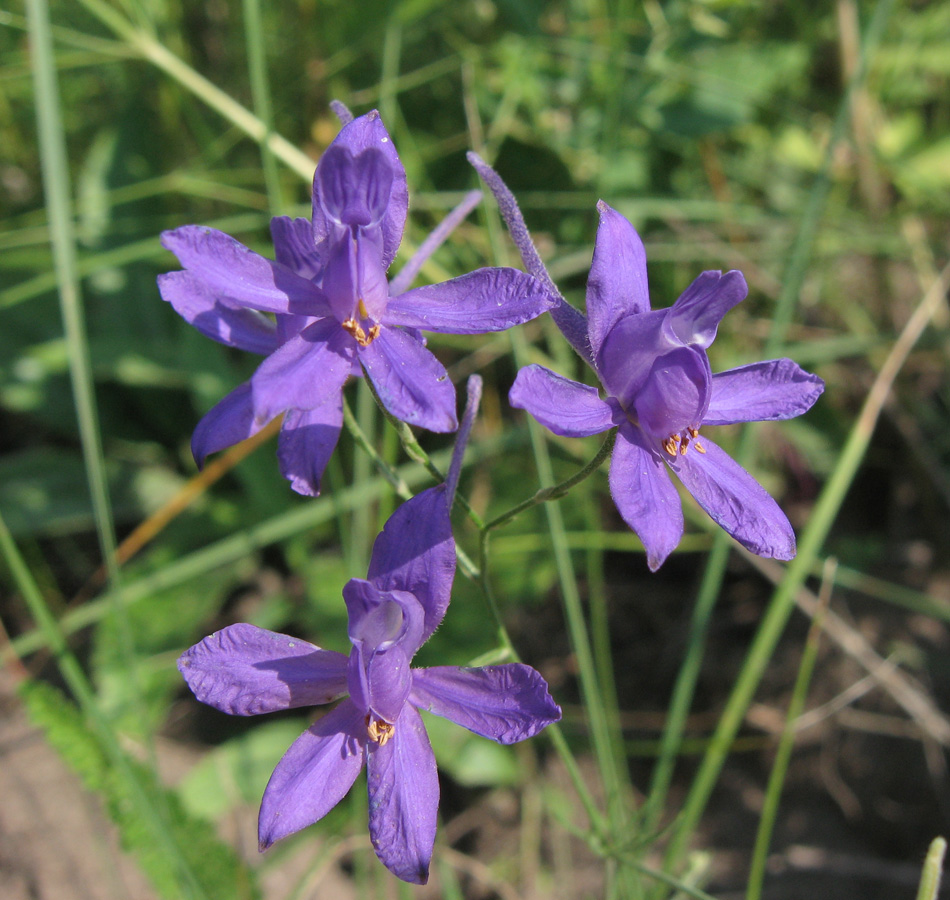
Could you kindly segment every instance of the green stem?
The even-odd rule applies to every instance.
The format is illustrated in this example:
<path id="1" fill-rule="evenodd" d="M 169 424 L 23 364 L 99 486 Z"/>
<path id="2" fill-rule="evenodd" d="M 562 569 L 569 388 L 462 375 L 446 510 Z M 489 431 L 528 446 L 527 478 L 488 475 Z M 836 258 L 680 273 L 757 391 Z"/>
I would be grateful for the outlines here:
<path id="1" fill-rule="evenodd" d="M 875 426 L 894 381 L 911 350 L 950 288 L 950 264 L 942 272 L 910 318 L 885 360 L 834 468 L 819 498 L 799 544 L 797 556 L 790 564 L 767 609 L 690 790 L 665 857 L 667 870 L 675 868 L 701 816 L 758 684 L 794 606 L 795 595 L 807 577 L 864 457 Z"/>
<path id="2" fill-rule="evenodd" d="M 312 180 L 315 162 L 282 136 L 269 132 L 264 122 L 172 53 L 153 36 L 137 28 L 102 0 L 80 0 L 81 4 L 93 15 L 136 50 L 139 54 L 175 80 L 210 107 L 258 143 L 265 144 L 273 154 L 308 183 Z"/>
<path id="3" fill-rule="evenodd" d="M 616 430 L 611 430 L 593 459 L 573 476 L 555 485 L 538 490 L 535 494 L 482 526 L 485 531 L 489 531 L 507 523 L 523 512 L 540 504 L 559 499 L 567 494 L 570 489 L 587 478 L 600 468 L 605 459 L 610 455 L 616 436 Z"/>
<path id="4" fill-rule="evenodd" d="M 543 505 L 547 521 L 572 648 L 577 662 L 578 674 L 593 747 L 608 804 L 608 818 L 613 836 L 627 835 L 629 810 L 632 798 L 622 790 L 625 780 L 619 773 L 626 764 L 626 756 L 615 757 L 615 749 L 621 744 L 616 738 L 600 695 L 598 673 L 594 662 L 589 635 L 559 502 L 554 500 Z M 528 423 L 539 479 L 544 487 L 553 487 L 553 469 L 544 436 L 538 424 L 532 420 Z M 525 337 L 516 330 L 512 338 L 516 363 L 522 364 L 526 354 Z M 608 878 L 608 897 L 621 886 L 612 878 Z M 621 868 L 620 879 L 626 884 L 626 872 Z M 626 885 L 630 891 L 637 891 L 637 885 Z M 602 452 L 609 453 L 609 448 L 601 447 Z M 605 441 L 605 445 L 611 441 L 612 436 Z"/>
<path id="5" fill-rule="evenodd" d="M 695 887 L 660 870 L 655 869 L 644 864 L 637 858 L 625 855 L 621 857 L 624 862 L 632 868 L 652 879 L 675 889 L 678 893 L 697 900 L 717 900 L 715 898 L 700 889 Z"/>
<path id="6" fill-rule="evenodd" d="M 833 158 L 845 136 L 850 114 L 850 99 L 864 81 L 870 61 L 879 43 L 894 0 L 879 0 L 862 42 L 861 57 L 838 109 L 822 168 L 812 187 L 796 240 L 791 251 L 773 317 L 765 352 L 766 358 L 779 354 L 810 263 L 818 227 L 830 190 L 830 170 Z M 655 823 L 664 806 L 675 761 L 676 750 L 682 739 L 683 730 L 694 693 L 709 619 L 722 585 L 731 544 L 729 537 L 721 532 L 716 537 L 704 574 L 691 628 L 688 656 L 678 675 L 671 704 L 671 712 L 663 736 L 663 750 L 653 780 L 649 801 L 651 821 Z M 744 429 L 737 460 L 747 466 L 754 447 L 752 428 Z M 684 836 L 671 843 L 667 857 L 668 862 L 672 861 L 671 853 L 679 853 L 688 837 Z M 690 796 L 697 798 L 708 790 L 694 782 Z M 679 828 L 691 830 L 694 825 L 681 818 Z M 690 817 L 698 819 L 701 809 L 691 811 Z M 718 766 L 710 759 L 710 767 L 718 772 Z"/>
<path id="7" fill-rule="evenodd" d="M 436 481 L 445 482 L 445 476 L 426 451 L 422 448 L 408 424 L 397 418 L 386 408 L 378 394 L 370 378 L 365 376 L 366 383 L 383 415 L 395 430 L 406 453 L 413 461 L 423 466 Z M 477 528 L 482 529 L 483 521 L 466 499 L 456 492 L 455 500 L 466 512 Z"/>
<path id="8" fill-rule="evenodd" d="M 358 423 L 348 403 L 343 399 L 343 414 L 344 424 L 356 443 L 367 455 L 373 463 L 378 471 L 402 500 L 409 500 L 413 495 L 411 490 L 402 477 L 384 460 Z"/>
<path id="9" fill-rule="evenodd" d="M 941 880 L 943 861 L 946 853 L 947 843 L 943 837 L 936 837 L 931 843 L 926 856 L 916 900 L 937 900 Z"/>
<path id="10" fill-rule="evenodd" d="M 369 456 L 378 470 L 401 498 L 405 500 L 412 498 L 412 493 L 402 478 L 392 469 L 375 448 L 344 401 L 344 423 L 358 444 Z M 408 425 L 395 418 L 383 405 L 370 379 L 366 376 L 364 383 L 385 417 L 395 429 L 407 453 L 413 461 L 423 464 L 428 472 L 438 481 L 445 482 L 445 477 L 438 467 L 418 444 Z M 475 579 L 479 578 L 479 569 L 457 543 L 456 555 L 463 572 L 470 578 Z M 478 527 L 482 524 L 481 519 L 464 498 L 456 491 L 455 501 L 464 508 Z"/>
<path id="11" fill-rule="evenodd" d="M 706 564 L 703 577 L 691 620 L 686 653 L 677 675 L 660 744 L 659 756 L 652 776 L 650 789 L 644 812 L 644 828 L 649 831 L 656 829 L 663 814 L 666 799 L 678 756 L 682 746 L 684 732 L 701 666 L 705 645 L 705 637 L 731 550 L 731 539 L 721 531 L 716 536 Z"/>
<path id="12" fill-rule="evenodd" d="M 245 39 L 248 57 L 248 65 L 254 111 L 265 129 L 260 145 L 264 178 L 270 209 L 273 215 L 282 215 L 284 206 L 276 158 L 269 142 L 274 135 L 272 110 L 267 68 L 265 43 L 260 0 L 243 0 Z"/>
<path id="13" fill-rule="evenodd" d="M 103 560 L 113 585 L 117 582 L 116 545 L 101 441 L 78 273 L 65 137 L 60 112 L 60 102 L 46 0 L 28 0 L 27 9 L 30 24 L 31 56 L 35 88 L 40 157 L 42 165 L 47 214 L 67 349 L 73 396 L 76 409 L 86 471 Z"/>
<path id="14" fill-rule="evenodd" d="M 592 831 L 597 835 L 598 844 L 603 841 L 607 830 L 605 820 L 583 779 L 576 761 L 559 725 L 550 725 L 544 730 L 562 761 L 588 817 Z M 479 550 L 479 584 L 496 624 L 498 638 L 511 660 L 519 663 L 521 659 L 504 624 L 494 593 L 488 573 L 488 551 L 491 531 L 484 527 L 480 533 Z"/>
<path id="15" fill-rule="evenodd" d="M 795 724 L 803 711 L 816 660 L 825 611 L 830 600 L 836 565 L 832 560 L 827 560 L 820 593 L 821 604 L 809 630 L 779 743 L 767 786 L 751 861 L 745 900 L 760 900 L 764 881 L 768 851 L 778 812 L 782 789 L 793 749 L 796 731 Z"/>

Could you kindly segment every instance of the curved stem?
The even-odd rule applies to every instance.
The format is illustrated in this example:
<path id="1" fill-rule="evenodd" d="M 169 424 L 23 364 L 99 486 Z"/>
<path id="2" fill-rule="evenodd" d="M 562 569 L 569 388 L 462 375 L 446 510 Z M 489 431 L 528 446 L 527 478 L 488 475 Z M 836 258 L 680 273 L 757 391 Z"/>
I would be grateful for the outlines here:
<path id="1" fill-rule="evenodd" d="M 616 430 L 612 429 L 592 460 L 577 473 L 559 484 L 538 490 L 534 495 L 497 517 L 491 520 L 483 526 L 483 530 L 487 532 L 507 523 L 521 513 L 539 504 L 558 499 L 567 494 L 570 489 L 593 474 L 610 454 L 616 438 Z"/>
<path id="2" fill-rule="evenodd" d="M 596 834 L 598 842 L 602 841 L 606 830 L 606 822 L 593 797 L 585 784 L 576 761 L 559 726 L 553 723 L 545 729 L 569 776 L 588 817 L 592 831 Z M 512 661 L 521 662 L 521 658 L 516 650 L 504 623 L 488 575 L 488 550 L 491 532 L 488 525 L 481 530 L 479 544 L 479 585 L 486 600 L 496 624 L 499 641 Z"/>
<path id="3" fill-rule="evenodd" d="M 413 495 L 405 481 L 398 473 L 394 471 L 378 452 L 357 421 L 355 416 L 344 398 L 343 403 L 343 417 L 345 426 L 357 444 L 370 458 L 383 478 L 391 485 L 398 496 L 404 500 L 410 499 Z"/>
<path id="4" fill-rule="evenodd" d="M 370 378 L 365 376 L 366 383 L 376 402 L 386 419 L 394 428 L 407 455 L 414 461 L 422 465 L 438 482 L 446 482 L 446 475 L 438 468 L 418 442 L 410 426 L 397 418 L 386 408 L 378 394 Z M 456 493 L 454 501 L 464 509 L 477 528 L 482 529 L 484 522 L 464 497 Z"/>

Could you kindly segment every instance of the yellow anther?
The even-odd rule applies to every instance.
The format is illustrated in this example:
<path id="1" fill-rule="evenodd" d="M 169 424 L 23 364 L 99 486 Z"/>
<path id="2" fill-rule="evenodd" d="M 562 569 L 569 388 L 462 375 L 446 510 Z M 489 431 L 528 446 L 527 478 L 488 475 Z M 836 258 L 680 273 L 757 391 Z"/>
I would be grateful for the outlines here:
<path id="1" fill-rule="evenodd" d="M 706 453 L 705 448 L 701 446 L 696 439 L 699 435 L 699 428 L 688 427 L 684 433 L 676 434 L 672 434 L 662 441 L 661 445 L 666 453 L 674 458 L 678 456 L 686 456 L 689 447 L 695 447 L 697 451 L 702 454 Z"/>
<path id="2" fill-rule="evenodd" d="M 361 297 L 358 302 L 358 309 L 361 317 L 365 319 L 369 317 L 369 314 L 365 305 L 364 301 Z"/>
<path id="3" fill-rule="evenodd" d="M 371 719 L 367 715 L 367 729 L 368 737 L 374 742 L 378 743 L 381 748 L 394 736 L 395 726 L 380 719 Z"/>
<path id="4" fill-rule="evenodd" d="M 362 347 L 368 346 L 380 334 L 380 327 L 377 323 L 371 326 L 368 334 L 364 331 L 362 327 L 353 317 L 341 323 L 343 329 L 353 336 L 357 343 Z"/>

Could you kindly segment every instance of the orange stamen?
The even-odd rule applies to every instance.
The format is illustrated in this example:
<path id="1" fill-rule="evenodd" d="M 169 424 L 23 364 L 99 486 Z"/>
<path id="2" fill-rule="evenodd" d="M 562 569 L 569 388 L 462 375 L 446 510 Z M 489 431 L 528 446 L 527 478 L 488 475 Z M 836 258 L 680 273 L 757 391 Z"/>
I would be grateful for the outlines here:
<path id="1" fill-rule="evenodd" d="M 367 715 L 367 732 L 370 739 L 383 747 L 394 735 L 395 726 L 382 720 L 378 719 L 371 720 Z"/>

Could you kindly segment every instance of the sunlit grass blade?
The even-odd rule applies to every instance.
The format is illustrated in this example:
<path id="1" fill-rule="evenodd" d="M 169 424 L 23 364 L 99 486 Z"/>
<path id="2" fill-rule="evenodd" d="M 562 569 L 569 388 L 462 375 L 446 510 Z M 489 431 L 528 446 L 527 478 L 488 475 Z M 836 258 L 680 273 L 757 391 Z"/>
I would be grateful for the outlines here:
<path id="1" fill-rule="evenodd" d="M 772 655 L 794 605 L 794 595 L 807 577 L 864 457 L 876 424 L 892 386 L 905 361 L 950 287 L 950 266 L 947 266 L 924 297 L 907 323 L 883 364 L 843 448 L 833 471 L 821 493 L 799 543 L 798 554 L 788 567 L 786 575 L 776 591 L 764 616 L 721 716 L 709 749 L 696 775 L 666 853 L 667 868 L 674 868 L 702 814 L 755 690 Z"/>
<path id="2" fill-rule="evenodd" d="M 132 24 L 103 0 L 79 0 L 84 7 L 139 53 L 254 140 L 258 142 L 266 142 L 272 153 L 308 183 L 312 179 L 315 163 L 305 154 L 279 134 L 269 133 L 264 122 L 170 51 L 152 35 Z"/>
<path id="3" fill-rule="evenodd" d="M 863 83 L 893 6 L 893 0 L 879 0 L 863 40 L 860 63 L 839 106 L 830 142 L 826 151 L 823 164 L 811 189 L 796 239 L 782 281 L 782 286 L 770 326 L 765 353 L 766 359 L 780 353 L 809 265 L 819 224 L 822 219 L 830 188 L 830 169 L 836 149 L 845 136 L 850 115 L 850 99 L 856 89 Z M 731 544 L 730 538 L 721 532 L 716 535 L 703 576 L 691 624 L 687 654 L 674 687 L 668 724 L 663 739 L 663 749 L 655 771 L 647 804 L 651 812 L 651 824 L 656 822 L 662 811 L 674 768 L 676 750 L 694 693 L 705 642 L 706 630 L 725 575 Z M 737 458 L 742 465 L 747 465 L 753 452 L 753 428 L 745 427 Z M 673 843 L 667 857 L 668 863 L 673 860 L 686 841 L 684 837 Z"/>
<path id="4" fill-rule="evenodd" d="M 936 837 L 931 843 L 925 861 L 916 900 L 937 900 L 941 884 L 943 864 L 948 842 L 942 837 Z"/>
<path id="5" fill-rule="evenodd" d="M 67 646 L 66 640 L 17 548 L 1 515 L 0 518 L 0 551 L 26 604 L 43 635 L 45 644 L 53 651 L 58 669 L 96 735 L 102 749 L 125 782 L 132 798 L 153 838 L 164 850 L 168 864 L 178 871 L 181 888 L 186 892 L 185 896 L 201 900 L 206 897 L 194 872 L 186 860 L 169 829 L 163 812 L 152 804 L 111 726 L 99 710 L 95 694 L 78 661 Z"/>
<path id="6" fill-rule="evenodd" d="M 76 245 L 66 151 L 48 10 L 45 0 L 30 0 L 27 6 L 33 50 L 32 54 L 40 149 L 55 273 L 67 346 L 73 395 L 77 415 L 86 471 L 103 559 L 112 579 L 116 578 L 114 529 L 102 450 L 76 258 Z"/>
<path id="7" fill-rule="evenodd" d="M 274 215 L 281 215 L 284 211 L 284 203 L 275 155 L 271 145 L 271 139 L 274 133 L 270 87 L 268 78 L 265 42 L 265 31 L 262 18 L 260 0 L 243 0 L 245 43 L 247 50 L 254 111 L 264 127 L 264 134 L 260 144 L 263 171 L 270 211 Z"/>
<path id="8" fill-rule="evenodd" d="M 218 568 L 240 562 L 264 547 L 282 541 L 336 519 L 341 510 L 349 512 L 363 505 L 371 505 L 393 490 L 390 481 L 383 477 L 376 477 L 364 483 L 355 484 L 319 501 L 296 507 L 165 565 L 161 569 L 124 584 L 121 594 L 110 591 L 63 616 L 58 626 L 68 635 L 101 620 L 118 598 L 126 605 L 135 603 L 157 592 L 180 585 Z M 471 447 L 468 459 L 473 463 L 487 456 L 524 446 L 524 435 L 508 434 L 502 438 L 484 441 Z M 397 480 L 412 490 L 431 481 L 431 476 L 418 464 L 407 464 L 395 470 Z M 30 631 L 11 641 L 13 650 L 21 656 L 50 645 L 43 631 Z M 452 453 L 449 449 L 432 455 L 433 463 L 446 468 Z"/>
<path id="9" fill-rule="evenodd" d="M 767 785 L 751 860 L 745 900 L 760 900 L 762 891 L 770 842 L 777 816 L 783 786 L 795 741 L 796 723 L 804 708 L 817 657 L 824 611 L 830 601 L 836 566 L 835 562 L 829 559 L 826 563 L 820 594 L 821 607 L 813 620 L 807 636 L 781 736 Z"/>

